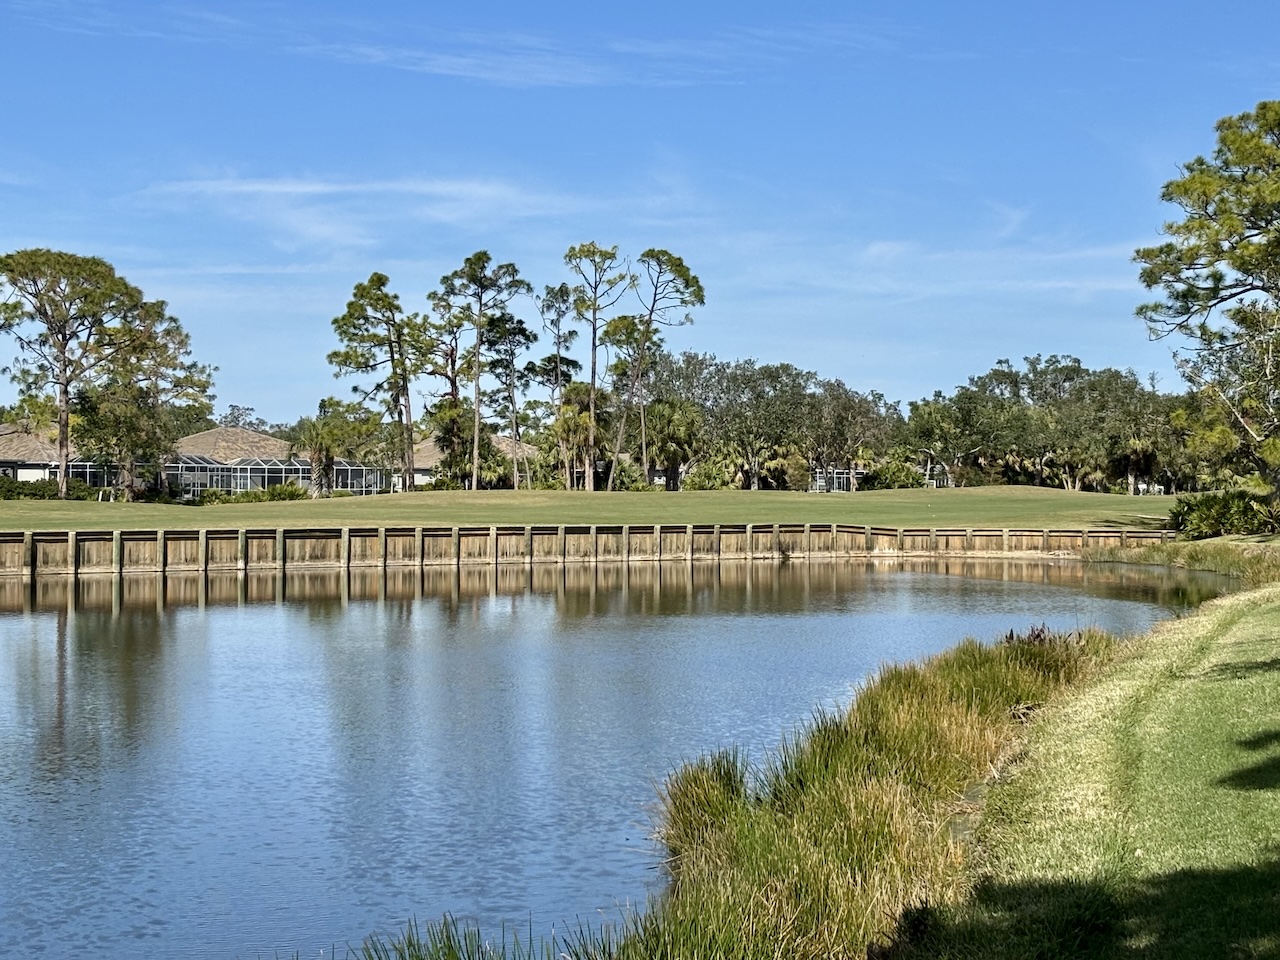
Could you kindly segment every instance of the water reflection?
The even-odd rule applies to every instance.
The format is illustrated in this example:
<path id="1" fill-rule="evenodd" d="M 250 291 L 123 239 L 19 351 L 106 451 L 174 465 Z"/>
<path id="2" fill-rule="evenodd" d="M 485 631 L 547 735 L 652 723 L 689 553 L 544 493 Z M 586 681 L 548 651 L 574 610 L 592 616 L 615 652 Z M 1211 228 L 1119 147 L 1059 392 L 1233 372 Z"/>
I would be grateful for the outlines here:
<path id="1" fill-rule="evenodd" d="M 963 582 L 983 580 L 1042 584 L 1075 589 L 1093 596 L 1143 600 L 1172 608 L 1190 608 L 1232 587 L 1230 578 L 1179 569 L 1118 564 L 1089 564 L 1072 561 L 902 558 L 889 560 L 728 563 L 649 562 L 628 564 L 442 567 L 291 570 L 282 578 L 268 572 L 106 576 L 15 578 L 0 579 L 0 613 L 69 609 L 120 612 L 128 610 L 275 603 L 302 605 L 310 618 L 341 617 L 350 603 L 374 601 L 398 604 L 406 616 L 424 596 L 454 608 L 476 599 L 531 594 L 555 596 L 564 617 L 596 616 L 614 613 L 643 614 L 694 613 L 710 604 L 734 608 L 769 597 L 768 606 L 801 611 L 811 599 L 863 590 L 870 579 L 891 572 L 931 573 Z"/>
<path id="2" fill-rule="evenodd" d="M 59 957 L 151 953 L 213 956 L 306 955 L 447 910 L 494 925 L 503 920 L 541 930 L 576 917 L 613 916 L 619 901 L 641 901 L 662 882 L 646 834 L 655 784 L 680 760 L 730 742 L 760 754 L 819 705 L 846 701 L 853 686 L 882 660 L 917 657 L 969 635 L 986 637 L 1043 620 L 1060 627 L 1094 623 L 1129 632 L 1228 588 L 1229 581 L 1185 572 L 1018 561 L 893 562 L 519 567 L 291 573 L 286 577 L 136 577 L 0 583 L 0 955 Z"/>

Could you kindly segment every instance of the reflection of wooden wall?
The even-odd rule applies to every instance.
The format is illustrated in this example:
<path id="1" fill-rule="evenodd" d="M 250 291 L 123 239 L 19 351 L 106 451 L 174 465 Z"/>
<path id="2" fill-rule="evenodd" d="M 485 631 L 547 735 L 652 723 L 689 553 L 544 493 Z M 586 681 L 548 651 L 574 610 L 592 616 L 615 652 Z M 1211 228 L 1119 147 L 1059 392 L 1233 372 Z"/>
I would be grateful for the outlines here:
<path id="1" fill-rule="evenodd" d="M 70 609 L 112 611 L 254 604 L 305 604 L 311 615 L 321 616 L 355 602 L 381 602 L 411 605 L 426 600 L 452 611 L 485 600 L 533 595 L 553 598 L 558 615 L 571 617 L 625 612 L 693 613 L 727 601 L 731 610 L 767 597 L 770 603 L 804 604 L 812 594 L 857 591 L 869 577 L 893 570 L 926 572 L 962 577 L 1086 587 L 1104 596 L 1126 596 L 1134 589 L 1181 604 L 1196 593 L 1183 571 L 1167 571 L 1154 577 L 1148 568 L 1050 561 L 1030 554 L 959 553 L 936 555 L 884 554 L 858 557 L 808 558 L 803 562 L 682 560 L 582 563 L 422 565 L 287 568 L 283 574 L 273 570 L 105 574 L 0 578 L 0 612 Z M 1202 587 L 1203 599 L 1217 594 L 1218 587 Z"/>
<path id="2" fill-rule="evenodd" d="M 30 532 L 0 533 L 0 574 L 94 574 L 259 571 L 409 567 L 457 567 L 646 561 L 823 558 L 893 554 L 1037 553 L 1078 550 L 1087 546 L 1134 545 L 1171 540 L 1170 531 L 913 528 L 903 529 L 840 524 L 669 525 L 671 524 L 459 527 Z"/>

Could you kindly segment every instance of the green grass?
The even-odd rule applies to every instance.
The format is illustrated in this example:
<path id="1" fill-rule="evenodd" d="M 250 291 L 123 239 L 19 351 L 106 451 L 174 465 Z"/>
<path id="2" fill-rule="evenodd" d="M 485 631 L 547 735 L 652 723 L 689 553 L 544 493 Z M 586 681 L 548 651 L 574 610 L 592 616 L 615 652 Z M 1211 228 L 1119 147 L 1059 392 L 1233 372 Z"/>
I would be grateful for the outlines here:
<path id="1" fill-rule="evenodd" d="M 309 501 L 219 505 L 200 507 L 151 504 L 38 501 L 0 501 L 0 530 L 170 529 L 268 527 L 535 525 L 540 524 L 767 523 L 850 523 L 898 527 L 1049 528 L 1160 527 L 1173 498 L 1139 498 L 1028 487 L 985 487 L 948 490 L 871 491 L 852 494 L 816 494 L 744 491 L 653 493 L 512 492 L 502 491 L 419 493 Z"/>
<path id="2" fill-rule="evenodd" d="M 1008 780 L 991 791 L 978 843 L 982 856 L 968 896 L 957 904 L 935 903 L 903 915 L 896 944 L 882 956 L 978 958 L 1280 957 L 1280 586 L 1213 601 L 1192 618 L 1167 623 L 1142 640 L 1122 662 L 1078 696 L 1047 711 L 1035 725 L 1025 758 Z"/>

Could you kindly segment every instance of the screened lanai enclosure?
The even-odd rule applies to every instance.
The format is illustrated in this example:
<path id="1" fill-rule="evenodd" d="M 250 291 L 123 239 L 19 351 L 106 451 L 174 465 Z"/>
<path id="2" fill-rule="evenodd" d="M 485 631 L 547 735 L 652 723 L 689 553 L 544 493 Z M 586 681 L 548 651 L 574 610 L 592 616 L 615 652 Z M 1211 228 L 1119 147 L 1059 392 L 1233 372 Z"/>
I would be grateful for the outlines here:
<path id="1" fill-rule="evenodd" d="M 163 465 L 164 482 L 175 495 L 195 499 L 208 490 L 234 493 L 293 483 L 305 489 L 310 486 L 311 464 L 305 457 L 291 459 L 247 457 L 224 463 L 210 457 L 196 454 L 181 454 Z M 377 493 L 389 487 L 391 478 L 386 470 L 343 459 L 334 460 L 333 488 L 357 495 Z M 68 478 L 83 480 L 95 489 L 112 486 L 116 481 L 115 470 L 92 461 L 76 458 L 68 464 Z"/>
<path id="2" fill-rule="evenodd" d="M 194 498 L 210 489 L 233 493 L 276 486 L 292 482 L 303 488 L 310 487 L 311 462 L 303 458 L 241 458 L 225 464 L 202 455 L 180 455 L 164 467 L 165 478 L 172 490 L 181 490 L 184 497 Z M 358 495 L 376 493 L 388 487 L 390 480 L 385 470 L 339 458 L 334 461 L 333 488 Z"/>

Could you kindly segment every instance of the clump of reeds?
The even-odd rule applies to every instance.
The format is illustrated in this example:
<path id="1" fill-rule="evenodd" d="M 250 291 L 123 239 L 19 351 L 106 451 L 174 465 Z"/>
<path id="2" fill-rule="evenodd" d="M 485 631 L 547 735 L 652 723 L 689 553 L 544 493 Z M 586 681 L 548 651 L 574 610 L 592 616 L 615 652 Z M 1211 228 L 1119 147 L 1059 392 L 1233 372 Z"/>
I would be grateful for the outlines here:
<path id="1" fill-rule="evenodd" d="M 685 766 L 671 777 L 663 794 L 658 836 L 670 854 L 671 893 L 629 936 L 623 953 L 628 956 L 859 957 L 912 904 L 952 897 L 961 887 L 961 848 L 946 829 L 967 787 L 990 776 L 1016 745 L 1018 727 L 1038 704 L 1095 666 L 1111 644 L 1100 632 L 1056 634 L 1037 628 L 989 647 L 970 641 L 921 663 L 888 666 L 862 689 L 847 712 L 820 714 L 753 773 L 735 753 L 720 753 Z"/>
<path id="2" fill-rule="evenodd" d="M 535 937 L 531 930 L 523 940 L 516 934 L 501 930 L 497 940 L 486 938 L 477 926 L 458 923 L 452 916 L 446 915 L 439 921 L 421 925 L 411 920 L 403 933 L 393 938 L 369 937 L 357 953 L 360 960 L 566 960 L 605 960 L 615 956 L 619 935 L 612 926 L 593 929 L 583 925 L 568 933 Z M 624 918 L 623 927 L 632 921 Z"/>

